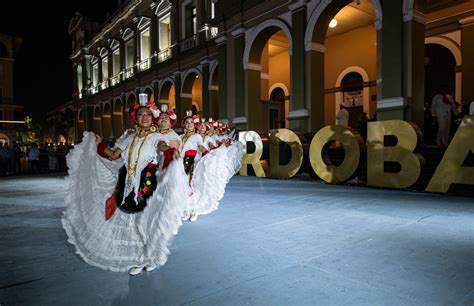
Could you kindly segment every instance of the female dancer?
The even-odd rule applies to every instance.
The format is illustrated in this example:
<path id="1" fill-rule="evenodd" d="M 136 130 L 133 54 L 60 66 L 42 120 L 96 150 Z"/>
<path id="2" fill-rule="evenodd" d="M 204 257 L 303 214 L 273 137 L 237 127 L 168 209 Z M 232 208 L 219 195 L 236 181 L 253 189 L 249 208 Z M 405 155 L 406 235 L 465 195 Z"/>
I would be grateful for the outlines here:
<path id="1" fill-rule="evenodd" d="M 106 148 L 102 145 L 96 146 L 94 133 L 84 132 L 83 142 L 75 147 L 67 157 L 69 172 L 65 201 L 67 207 L 61 222 L 67 233 L 69 242 L 75 245 L 77 253 L 89 264 L 112 271 L 128 271 L 133 276 L 145 270 L 150 271 L 165 263 L 169 253 L 168 244 L 172 236 L 176 234 L 181 224 L 181 217 L 189 192 L 189 185 L 181 163 L 178 159 L 179 153 L 175 148 L 179 146 L 178 139 L 156 132 L 156 123 L 164 131 L 170 116 L 159 111 L 153 103 L 147 103 L 146 97 L 130 109 L 130 117 L 137 127 L 136 132 L 127 132 L 118 140 L 115 149 Z M 120 208 L 114 214 L 114 207 Z M 107 200 L 105 213 L 103 206 Z"/>

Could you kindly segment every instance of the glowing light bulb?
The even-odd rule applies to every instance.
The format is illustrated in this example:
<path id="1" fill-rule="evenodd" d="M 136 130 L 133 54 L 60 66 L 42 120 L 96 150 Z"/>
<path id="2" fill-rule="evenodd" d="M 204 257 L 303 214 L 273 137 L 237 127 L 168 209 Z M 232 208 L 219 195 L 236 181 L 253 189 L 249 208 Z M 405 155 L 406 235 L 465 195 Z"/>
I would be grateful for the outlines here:
<path id="1" fill-rule="evenodd" d="M 335 28 L 337 25 L 337 21 L 336 19 L 332 19 L 330 23 L 329 22 L 329 27 L 331 28 Z"/>

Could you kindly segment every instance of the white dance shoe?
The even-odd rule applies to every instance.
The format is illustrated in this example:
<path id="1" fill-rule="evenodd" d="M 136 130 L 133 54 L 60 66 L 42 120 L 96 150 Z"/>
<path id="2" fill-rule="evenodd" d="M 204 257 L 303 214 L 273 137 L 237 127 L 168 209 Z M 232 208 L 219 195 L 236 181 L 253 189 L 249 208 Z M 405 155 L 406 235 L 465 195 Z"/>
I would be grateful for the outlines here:
<path id="1" fill-rule="evenodd" d="M 144 267 L 145 266 L 136 266 L 132 267 L 129 271 L 129 274 L 133 276 L 140 274 L 143 271 Z"/>

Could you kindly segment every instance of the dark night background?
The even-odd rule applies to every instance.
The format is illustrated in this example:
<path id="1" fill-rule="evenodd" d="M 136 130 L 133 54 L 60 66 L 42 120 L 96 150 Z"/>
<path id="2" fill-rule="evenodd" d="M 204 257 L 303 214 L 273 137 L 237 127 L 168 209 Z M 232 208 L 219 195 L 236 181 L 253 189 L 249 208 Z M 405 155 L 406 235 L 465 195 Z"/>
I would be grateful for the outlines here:
<path id="1" fill-rule="evenodd" d="M 43 117 L 49 111 L 71 99 L 72 89 L 72 70 L 69 58 L 71 51 L 71 41 L 67 30 L 69 21 L 77 10 L 85 17 L 102 24 L 105 20 L 107 12 L 113 14 L 117 7 L 117 0 L 70 0 L 66 1 L 2 1 L 0 5 L 0 33 L 22 37 L 23 41 L 15 56 L 14 71 L 14 96 L 16 103 L 25 106 L 24 113 L 38 119 Z"/>

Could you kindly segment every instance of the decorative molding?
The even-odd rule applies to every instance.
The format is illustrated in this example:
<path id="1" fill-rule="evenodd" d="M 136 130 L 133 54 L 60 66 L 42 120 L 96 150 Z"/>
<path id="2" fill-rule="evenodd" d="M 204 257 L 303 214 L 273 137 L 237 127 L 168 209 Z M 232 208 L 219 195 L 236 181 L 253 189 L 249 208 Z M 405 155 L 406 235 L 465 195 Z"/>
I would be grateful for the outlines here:
<path id="1" fill-rule="evenodd" d="M 293 110 L 288 113 L 288 119 L 304 119 L 309 118 L 309 111 L 306 109 L 296 109 L 298 110 Z"/>
<path id="2" fill-rule="evenodd" d="M 236 37 L 237 36 L 242 35 L 240 34 L 245 34 L 245 28 L 239 28 L 235 30 L 234 30 L 231 32 L 232 36 Z"/>
<path id="3" fill-rule="evenodd" d="M 236 117 L 232 119 L 232 123 L 235 124 L 247 124 L 247 118 L 244 116 L 240 117 Z"/>
<path id="4" fill-rule="evenodd" d="M 403 13 L 403 20 L 404 22 L 411 21 L 413 20 L 422 24 L 426 24 L 427 19 L 426 15 L 417 10 L 413 9 L 410 9 Z"/>
<path id="5" fill-rule="evenodd" d="M 210 85 L 208 89 L 211 91 L 218 91 L 219 87 L 218 85 Z"/>
<path id="6" fill-rule="evenodd" d="M 407 101 L 405 97 L 391 97 L 393 98 L 388 98 L 379 100 L 377 103 L 377 109 L 391 108 L 394 107 L 402 107 L 406 106 L 407 102 Z"/>
<path id="7" fill-rule="evenodd" d="M 218 45 L 226 42 L 227 41 L 227 37 L 224 35 L 222 35 L 218 37 L 215 40 L 216 44 L 218 44 Z"/>
<path id="8" fill-rule="evenodd" d="M 467 25 L 473 23 L 474 23 L 474 16 L 468 16 L 470 17 L 463 18 L 459 20 L 458 19 L 459 24 L 463 25 Z"/>
<path id="9" fill-rule="evenodd" d="M 269 78 L 269 73 L 261 73 L 261 79 L 269 80 L 270 76 Z"/>
<path id="10" fill-rule="evenodd" d="M 205 64 L 209 65 L 209 60 L 207 59 L 200 61 L 200 65 L 207 65 Z"/>
<path id="11" fill-rule="evenodd" d="M 188 93 L 181 93 L 180 96 L 182 98 L 191 98 L 192 100 L 192 94 Z"/>
<path id="12" fill-rule="evenodd" d="M 139 30 L 143 30 L 148 27 L 151 23 L 151 19 L 147 17 L 142 17 L 141 16 L 140 21 L 137 27 Z"/>
<path id="13" fill-rule="evenodd" d="M 253 63 L 249 63 L 246 65 L 244 65 L 244 69 L 247 70 L 261 71 L 261 65 Z"/>
<path id="14" fill-rule="evenodd" d="M 326 48 L 325 45 L 317 43 L 311 42 L 310 44 L 306 44 L 305 47 L 305 51 L 314 51 L 324 53 L 326 52 Z"/>
<path id="15" fill-rule="evenodd" d="M 307 5 L 305 0 L 298 0 L 298 1 L 289 5 L 288 6 L 289 10 L 292 11 L 296 11 L 301 8 L 306 7 L 306 5 Z"/>

